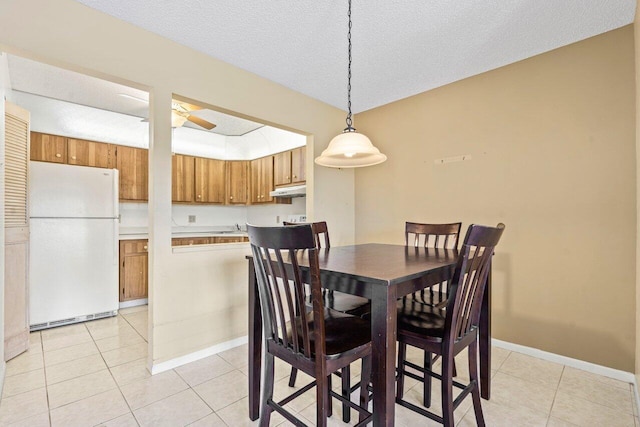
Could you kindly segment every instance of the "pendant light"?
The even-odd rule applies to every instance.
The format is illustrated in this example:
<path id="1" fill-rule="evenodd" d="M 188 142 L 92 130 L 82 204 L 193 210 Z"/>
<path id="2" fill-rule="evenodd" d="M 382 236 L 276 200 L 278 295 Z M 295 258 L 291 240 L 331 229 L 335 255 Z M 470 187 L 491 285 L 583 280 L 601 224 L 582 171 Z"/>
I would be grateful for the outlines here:
<path id="1" fill-rule="evenodd" d="M 332 139 L 327 147 L 318 158 L 315 159 L 315 163 L 322 166 L 338 168 L 352 168 L 376 165 L 385 161 L 388 158 L 378 150 L 365 135 L 356 132 L 356 130 L 353 126 L 351 107 L 351 70 L 352 56 L 351 29 L 352 25 L 351 16 L 351 0 L 348 3 L 348 114 L 346 120 L 346 127 L 343 132 Z"/>

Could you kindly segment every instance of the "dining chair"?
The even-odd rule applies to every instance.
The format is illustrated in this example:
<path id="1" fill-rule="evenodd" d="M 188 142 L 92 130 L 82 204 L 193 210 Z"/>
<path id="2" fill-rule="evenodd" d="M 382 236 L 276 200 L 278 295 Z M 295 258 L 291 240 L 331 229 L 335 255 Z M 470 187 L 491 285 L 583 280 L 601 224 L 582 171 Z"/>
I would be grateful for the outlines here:
<path id="1" fill-rule="evenodd" d="M 405 222 L 405 246 L 420 247 L 434 249 L 458 249 L 459 236 L 461 227 L 461 222 L 453 223 L 436 224 Z M 429 307 L 443 308 L 446 306 L 447 298 L 448 283 L 444 281 L 433 285 L 427 289 L 423 289 L 401 299 L 398 303 L 398 309 L 403 310 L 406 305 L 419 305 L 416 307 L 429 311 Z M 431 399 L 431 391 L 429 377 L 422 369 L 431 369 L 438 356 L 433 357 L 430 353 L 424 351 L 422 367 L 408 362 L 408 366 L 423 372 L 423 405 L 429 408 Z M 406 352 L 406 344 L 399 342 L 399 351 Z M 453 368 L 454 376 L 456 376 L 456 368 L 454 363 Z M 420 304 L 424 304 L 428 307 L 421 307 Z"/>
<path id="2" fill-rule="evenodd" d="M 324 306 L 329 309 L 348 314 L 361 316 L 370 311 L 370 300 L 357 296 L 331 290 L 323 290 Z M 327 223 L 324 221 L 310 223 L 318 250 L 323 248 L 330 249 L 330 240 Z M 341 383 L 343 395 L 349 395 L 351 391 L 350 376 L 351 375 L 350 366 L 347 366 L 340 371 L 336 373 L 341 379 Z M 294 388 L 297 376 L 297 369 L 292 367 L 289 380 L 289 386 Z M 350 422 L 350 412 L 347 407 L 343 404 L 343 422 Z M 302 224 L 284 221 L 283 226 L 295 226 Z M 310 305 L 310 295 L 307 298 L 307 304 Z"/>
<path id="3" fill-rule="evenodd" d="M 439 249 L 457 249 L 461 227 L 461 223 L 432 224 L 405 222 L 405 246 L 412 246 Z M 443 282 L 412 294 L 413 299 L 421 303 L 433 306 L 445 307 L 447 298 L 447 283 Z"/>
<path id="4" fill-rule="evenodd" d="M 498 243 L 505 227 L 501 222 L 495 227 L 471 225 L 468 230 L 458 257 L 454 273 L 450 283 L 449 298 L 445 309 L 423 304 L 405 304 L 398 313 L 397 324 L 397 335 L 399 343 L 413 346 L 442 357 L 442 371 L 440 375 L 427 368 L 423 370 L 429 375 L 427 380 L 406 370 L 406 346 L 400 346 L 398 354 L 398 369 L 396 402 L 420 414 L 443 424 L 447 427 L 454 425 L 453 411 L 471 393 L 477 426 L 485 426 L 481 405 L 478 381 L 477 352 L 478 328 L 482 301 L 495 247 Z M 442 417 L 404 400 L 403 393 L 405 375 L 421 381 L 428 382 L 430 390 L 431 376 L 440 379 L 442 399 Z M 453 380 L 453 369 L 454 357 L 464 349 L 468 349 L 469 371 L 470 383 L 465 385 Z M 453 401 L 453 386 L 463 390 Z"/>
<path id="5" fill-rule="evenodd" d="M 330 381 L 331 374 L 362 358 L 362 377 L 368 380 L 371 372 L 371 340 L 369 323 L 359 317 L 330 310 L 324 306 L 317 249 L 311 225 L 303 225 L 288 227 L 258 227 L 247 224 L 247 229 L 255 267 L 265 340 L 264 379 L 261 401 L 260 426 L 268 427 L 271 413 L 275 410 L 296 426 L 306 425 L 282 406 L 316 386 L 317 426 L 327 426 L 327 417 L 331 415 L 331 396 L 359 412 L 359 426 L 365 425 L 373 418 L 366 409 L 370 397 L 365 386 L 360 393 L 360 405 L 350 402 L 349 395 L 345 397 L 331 390 Z M 279 402 L 273 400 L 275 357 L 315 378 L 313 382 L 303 387 Z M 305 301 L 305 283 L 311 287 L 312 310 L 308 310 Z M 309 268 L 302 268 L 298 260 L 305 252 L 308 256 Z"/>

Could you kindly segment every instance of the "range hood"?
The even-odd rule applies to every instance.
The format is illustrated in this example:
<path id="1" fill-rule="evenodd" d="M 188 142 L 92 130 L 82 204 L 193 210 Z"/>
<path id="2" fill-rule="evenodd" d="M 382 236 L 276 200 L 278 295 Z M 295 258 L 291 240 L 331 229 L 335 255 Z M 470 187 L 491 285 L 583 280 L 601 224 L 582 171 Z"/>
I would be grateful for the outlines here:
<path id="1" fill-rule="evenodd" d="M 287 197 L 291 198 L 294 197 L 306 197 L 306 185 L 298 185 L 296 186 L 292 186 L 276 188 L 275 190 L 270 192 L 270 197 Z"/>

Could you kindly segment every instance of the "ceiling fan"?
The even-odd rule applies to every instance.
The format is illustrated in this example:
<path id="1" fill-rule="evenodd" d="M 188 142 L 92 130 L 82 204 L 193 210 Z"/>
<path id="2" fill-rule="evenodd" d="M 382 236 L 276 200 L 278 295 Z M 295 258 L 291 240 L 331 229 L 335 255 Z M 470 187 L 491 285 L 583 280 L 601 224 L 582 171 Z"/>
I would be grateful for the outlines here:
<path id="1" fill-rule="evenodd" d="M 205 129 L 210 130 L 216 127 L 216 125 L 199 117 L 189 114 L 193 111 L 202 110 L 203 108 L 189 103 L 172 100 L 172 128 L 183 126 L 186 121 L 189 121 Z M 148 100 L 127 94 L 121 93 L 120 96 L 131 99 L 147 103 L 148 105 Z M 142 122 L 148 122 L 148 119 L 143 119 Z"/>
<path id="2" fill-rule="evenodd" d="M 178 101 L 172 100 L 172 127 L 180 127 L 187 121 L 189 121 L 208 130 L 213 129 L 216 125 L 201 118 L 190 114 L 190 112 L 200 110 L 202 109 L 202 107 Z"/>

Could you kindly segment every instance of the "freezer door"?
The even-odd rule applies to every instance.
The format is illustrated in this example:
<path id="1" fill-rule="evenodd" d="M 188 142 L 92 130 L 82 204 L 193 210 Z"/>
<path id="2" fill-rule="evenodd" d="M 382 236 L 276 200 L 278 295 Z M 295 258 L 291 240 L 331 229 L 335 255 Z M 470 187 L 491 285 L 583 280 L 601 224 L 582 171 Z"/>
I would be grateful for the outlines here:
<path id="1" fill-rule="evenodd" d="M 29 175 L 29 189 L 30 217 L 35 218 L 63 217 L 76 218 L 114 218 L 118 216 L 118 171 L 114 169 L 107 169 L 31 161 Z"/>
<path id="2" fill-rule="evenodd" d="M 118 254 L 117 219 L 31 219 L 30 261 L 29 265 L 30 281 L 30 321 L 31 325 L 117 310 L 119 305 L 118 292 Z"/>

